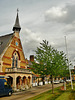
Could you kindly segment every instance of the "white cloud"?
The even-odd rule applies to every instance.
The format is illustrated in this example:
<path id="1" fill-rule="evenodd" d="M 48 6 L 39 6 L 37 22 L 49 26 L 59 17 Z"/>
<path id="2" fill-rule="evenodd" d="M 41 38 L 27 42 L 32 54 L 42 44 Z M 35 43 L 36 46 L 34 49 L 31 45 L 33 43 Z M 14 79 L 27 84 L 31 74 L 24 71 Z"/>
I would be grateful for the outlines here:
<path id="1" fill-rule="evenodd" d="M 75 20 L 75 5 L 71 4 L 68 4 L 63 7 L 59 7 L 61 6 L 55 7 L 57 6 L 52 7 L 45 12 L 45 20 L 48 21 L 55 21 L 61 23 L 70 24 L 68 23 L 73 23 Z"/>
<path id="2" fill-rule="evenodd" d="M 36 53 L 34 51 L 37 47 L 38 46 L 39 46 L 40 41 L 41 43 L 42 38 L 40 37 L 40 33 L 35 33 L 30 30 L 26 28 L 26 29 L 21 32 L 23 33 L 20 33 L 20 35 L 22 43 L 25 56 L 26 56 L 28 59 L 29 55 Z"/>
<path id="3" fill-rule="evenodd" d="M 75 22 L 65 25 L 64 32 L 67 34 L 75 34 Z"/>
<path id="4" fill-rule="evenodd" d="M 63 17 L 67 15 L 67 11 L 60 7 L 54 7 L 50 8 L 50 9 L 46 11 L 45 16 L 46 20 L 48 21 L 61 19 Z"/>
<path id="5" fill-rule="evenodd" d="M 50 8 L 50 9 L 46 11 L 46 15 L 52 16 L 54 18 L 61 17 L 67 14 L 67 11 L 66 10 L 62 10 L 64 9 L 60 7 L 54 7 Z"/>
<path id="6" fill-rule="evenodd" d="M 23 47 L 24 52 L 26 57 L 28 58 L 30 54 L 31 54 L 35 53 L 32 51 L 34 50 L 38 47 L 40 42 L 42 42 L 43 39 L 47 39 L 45 40 L 49 41 L 49 44 L 56 48 L 56 49 L 65 51 L 64 37 L 65 33 L 69 39 L 67 40 L 68 42 L 68 50 L 70 54 L 71 59 L 73 59 L 75 54 L 75 49 L 74 45 L 75 41 L 74 36 L 75 38 L 74 32 L 75 34 L 75 0 L 15 0 L 15 2 L 10 0 L 7 0 L 7 6 L 5 0 L 1 0 L 3 1 L 0 1 L 0 35 L 7 34 L 5 33 L 10 33 L 10 32 L 12 29 L 15 22 L 16 15 L 16 11 L 17 7 L 18 7 L 20 11 L 19 14 L 20 24 L 22 28 L 20 35 Z"/>
<path id="7" fill-rule="evenodd" d="M 31 40 L 39 42 L 40 40 L 41 42 L 40 33 L 35 33 L 30 30 L 26 28 L 22 31 L 22 38 L 27 42 L 31 41 Z"/>

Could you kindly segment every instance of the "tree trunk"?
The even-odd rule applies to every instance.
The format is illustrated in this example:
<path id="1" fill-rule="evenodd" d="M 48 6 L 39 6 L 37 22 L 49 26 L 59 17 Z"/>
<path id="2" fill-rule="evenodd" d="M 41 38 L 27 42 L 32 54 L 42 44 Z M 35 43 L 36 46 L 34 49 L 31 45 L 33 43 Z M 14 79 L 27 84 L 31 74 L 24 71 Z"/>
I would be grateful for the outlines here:
<path id="1" fill-rule="evenodd" d="M 38 87 L 39 85 L 39 77 L 38 79 Z"/>
<path id="2" fill-rule="evenodd" d="M 42 77 L 43 85 L 45 85 L 44 77 Z"/>
<path id="3" fill-rule="evenodd" d="M 54 87 L 53 78 L 53 74 L 52 76 L 52 93 L 54 93 Z"/>

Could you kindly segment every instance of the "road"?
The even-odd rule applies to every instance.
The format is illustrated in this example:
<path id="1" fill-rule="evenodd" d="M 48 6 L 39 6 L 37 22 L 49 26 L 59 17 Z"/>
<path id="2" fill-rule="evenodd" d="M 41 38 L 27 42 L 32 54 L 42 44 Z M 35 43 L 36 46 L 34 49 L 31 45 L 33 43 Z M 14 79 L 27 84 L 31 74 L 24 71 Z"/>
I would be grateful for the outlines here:
<path id="1" fill-rule="evenodd" d="M 32 88 L 25 91 L 14 93 L 13 92 L 12 96 L 10 96 L 0 97 L 0 100 L 25 100 L 32 97 L 44 92 L 48 91 L 48 90 L 52 89 L 51 86 L 51 84 L 49 84 L 41 86 L 33 87 Z M 62 82 L 61 84 L 54 84 L 54 88 L 61 86 L 62 86 Z"/>

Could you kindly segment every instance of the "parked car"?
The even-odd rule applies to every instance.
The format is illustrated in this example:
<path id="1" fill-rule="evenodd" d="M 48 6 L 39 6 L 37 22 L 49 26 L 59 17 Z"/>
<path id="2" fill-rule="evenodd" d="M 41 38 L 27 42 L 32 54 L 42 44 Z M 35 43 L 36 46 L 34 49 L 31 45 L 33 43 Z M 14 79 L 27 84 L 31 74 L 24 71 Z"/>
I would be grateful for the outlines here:
<path id="1" fill-rule="evenodd" d="M 11 96 L 12 94 L 12 89 L 10 85 L 8 84 L 7 83 L 7 82 L 4 77 L 5 76 L 0 76 L 0 96 L 8 95 Z"/>
<path id="2" fill-rule="evenodd" d="M 55 84 L 59 84 L 60 83 L 59 80 L 54 80 L 53 83 Z"/>
<path id="3" fill-rule="evenodd" d="M 64 80 L 60 80 L 60 83 L 64 83 Z"/>
<path id="4" fill-rule="evenodd" d="M 67 79 L 66 82 L 71 82 L 71 80 L 69 79 Z"/>

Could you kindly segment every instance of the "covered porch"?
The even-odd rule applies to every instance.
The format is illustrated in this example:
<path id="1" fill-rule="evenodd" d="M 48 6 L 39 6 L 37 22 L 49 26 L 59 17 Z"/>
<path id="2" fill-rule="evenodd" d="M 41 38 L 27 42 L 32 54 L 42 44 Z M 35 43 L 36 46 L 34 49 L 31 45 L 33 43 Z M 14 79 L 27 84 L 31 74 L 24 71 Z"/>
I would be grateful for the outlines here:
<path id="1" fill-rule="evenodd" d="M 7 80 L 9 84 L 10 84 L 14 91 L 24 90 L 29 88 L 32 87 L 32 75 L 31 71 L 25 69 L 17 68 L 6 68 L 6 77 L 8 77 Z"/>

